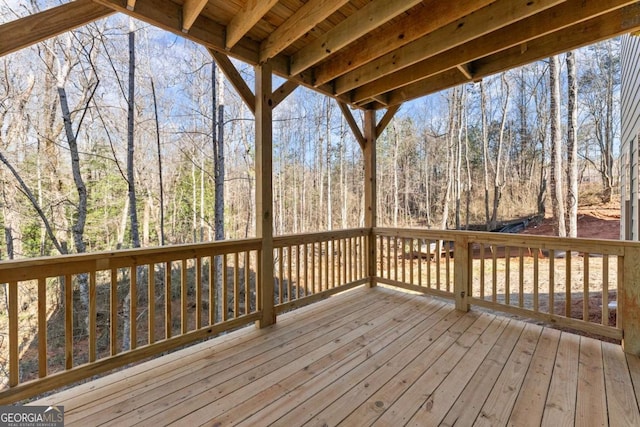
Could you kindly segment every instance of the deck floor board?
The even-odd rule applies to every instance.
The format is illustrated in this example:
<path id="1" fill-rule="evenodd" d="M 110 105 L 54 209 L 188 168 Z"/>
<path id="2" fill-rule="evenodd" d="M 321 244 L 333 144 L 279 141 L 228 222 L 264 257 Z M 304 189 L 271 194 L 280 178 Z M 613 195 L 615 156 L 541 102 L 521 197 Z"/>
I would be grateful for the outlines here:
<path id="1" fill-rule="evenodd" d="M 410 425 L 414 426 L 491 425 L 618 425 L 640 425 L 637 391 L 640 387 L 640 358 L 624 354 L 620 346 L 481 311 L 458 312 L 450 302 L 382 287 L 370 289 L 362 287 L 280 316 L 276 325 L 260 330 L 250 326 L 32 402 L 41 405 L 64 405 L 66 425 L 135 425 L 150 426 L 167 425 L 322 426 Z"/>

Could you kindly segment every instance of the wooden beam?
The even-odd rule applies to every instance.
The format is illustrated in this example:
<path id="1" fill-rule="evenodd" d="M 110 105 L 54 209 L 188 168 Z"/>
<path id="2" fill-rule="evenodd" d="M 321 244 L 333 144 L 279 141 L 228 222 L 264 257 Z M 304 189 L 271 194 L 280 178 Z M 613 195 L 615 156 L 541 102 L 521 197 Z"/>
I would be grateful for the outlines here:
<path id="1" fill-rule="evenodd" d="M 491 3 L 496 0 L 462 0 L 456 1 L 424 0 L 422 5 L 406 17 L 364 39 L 358 40 L 332 57 L 330 61 L 320 64 L 314 68 L 314 84 L 321 85 L 326 83 L 343 74 L 353 70 L 377 58 L 417 39 L 439 28 L 457 20 Z"/>
<path id="2" fill-rule="evenodd" d="M 182 7 L 170 0 L 137 0 L 135 10 L 129 11 L 121 0 L 93 0 L 118 12 L 123 13 L 167 31 L 186 38 L 209 48 L 235 56 L 253 65 L 257 64 L 259 52 L 259 43 L 244 39 L 235 45 L 233 49 L 227 52 L 224 46 L 225 42 L 225 27 L 202 15 L 192 25 L 188 33 L 182 33 Z"/>
<path id="3" fill-rule="evenodd" d="M 388 109 L 376 127 L 376 138 L 379 138 L 381 134 L 386 128 L 397 112 L 402 105 L 394 105 Z"/>
<path id="4" fill-rule="evenodd" d="M 226 49 L 230 49 L 254 26 L 259 22 L 262 17 L 280 0 L 249 0 L 238 14 L 236 14 L 227 27 L 226 36 L 226 41 L 225 45 Z"/>
<path id="5" fill-rule="evenodd" d="M 273 57 L 325 19 L 350 0 L 309 0 L 302 6 L 282 24 L 273 31 L 266 40 L 262 42 L 260 54 L 260 62 L 262 63 Z"/>
<path id="6" fill-rule="evenodd" d="M 112 14 L 113 10 L 88 0 L 77 0 L 71 2 L 0 25 L 0 56 L 14 52 L 39 42 L 66 32 Z"/>
<path id="7" fill-rule="evenodd" d="M 526 51 L 522 52 L 519 46 L 514 47 L 476 61 L 472 64 L 476 77 L 482 77 L 500 72 L 551 56 L 618 36 L 640 28 L 640 3 L 636 2 L 630 5 L 577 24 L 528 42 Z"/>
<path id="8" fill-rule="evenodd" d="M 377 271 L 376 246 L 374 229 L 377 225 L 377 180 L 376 176 L 377 172 L 376 135 L 376 112 L 373 110 L 365 110 L 364 133 L 365 143 L 363 155 L 364 169 L 364 186 L 365 210 L 364 214 L 365 218 L 365 227 L 370 228 L 367 251 L 367 272 L 370 279 L 369 286 L 373 288 L 377 284 L 375 279 Z"/>
<path id="9" fill-rule="evenodd" d="M 466 76 L 469 80 L 473 78 L 473 70 L 469 63 L 483 57 L 514 46 L 520 46 L 523 54 L 526 50 L 521 47 L 529 41 L 557 30 L 628 5 L 635 2 L 627 0 L 604 0 L 596 2 L 584 2 L 580 0 L 567 0 L 566 2 L 537 14 L 462 45 L 446 51 L 431 58 L 419 62 L 413 65 L 366 84 L 353 91 L 351 97 L 353 102 L 359 103 L 375 96 L 401 87 L 432 76 L 438 73 L 457 66 L 463 64 L 471 74 Z"/>
<path id="10" fill-rule="evenodd" d="M 453 68 L 431 77 L 408 85 L 393 91 L 388 94 L 388 99 L 389 105 L 396 105 L 406 101 L 453 87 L 469 82 L 470 81 L 455 68 Z"/>
<path id="11" fill-rule="evenodd" d="M 473 79 L 473 74 L 470 68 L 469 64 L 460 64 L 455 67 L 468 79 L 471 80 Z"/>
<path id="12" fill-rule="evenodd" d="M 278 105 L 296 89 L 300 86 L 294 81 L 287 80 L 274 91 L 272 96 L 273 102 L 273 108 L 277 107 Z"/>
<path id="13" fill-rule="evenodd" d="M 255 112 L 255 96 L 227 55 L 221 53 L 212 49 L 208 49 L 214 59 L 227 78 L 232 84 L 244 102 L 251 112 Z"/>
<path id="14" fill-rule="evenodd" d="M 126 8 L 131 11 L 132 11 L 136 8 L 135 7 L 136 0 L 127 0 L 127 3 Z"/>
<path id="15" fill-rule="evenodd" d="M 182 32 L 187 33 L 206 5 L 209 0 L 185 0 L 185 1 L 182 7 Z"/>
<path id="16" fill-rule="evenodd" d="M 260 273 L 259 282 L 261 286 L 260 295 L 261 299 L 260 304 L 262 316 L 257 325 L 261 328 L 275 324 L 274 292 L 273 228 L 272 147 L 272 76 L 270 64 L 266 63 L 255 67 L 256 100 L 255 111 L 255 164 L 256 186 L 255 192 L 256 220 L 256 237 L 261 238 L 260 265 Z"/>
<path id="17" fill-rule="evenodd" d="M 342 94 L 357 87 L 412 65 L 418 62 L 434 56 L 451 48 L 457 46 L 556 5 L 566 0 L 499 0 L 482 9 L 457 21 L 451 23 L 415 41 L 377 59 L 335 80 L 335 93 Z"/>
<path id="18" fill-rule="evenodd" d="M 338 101 L 338 104 L 346 121 L 350 128 L 356 140 L 360 145 L 362 150 L 364 151 L 366 142 L 364 137 L 350 110 L 348 105 L 344 102 Z"/>
<path id="19" fill-rule="evenodd" d="M 400 14 L 406 11 L 422 1 L 420 0 L 374 0 L 341 22 L 332 29 L 307 45 L 291 57 L 291 67 L 290 74 L 295 75 L 326 58 L 330 55 Z"/>
<path id="20" fill-rule="evenodd" d="M 640 28 L 640 4 L 634 3 L 625 7 L 577 24 L 528 42 L 524 53 L 519 45 L 473 62 L 474 79 L 479 79 L 542 59 L 552 55 L 557 54 L 608 39 Z M 394 105 L 468 82 L 457 69 L 450 69 L 427 79 L 419 81 L 388 93 L 389 104 Z"/>

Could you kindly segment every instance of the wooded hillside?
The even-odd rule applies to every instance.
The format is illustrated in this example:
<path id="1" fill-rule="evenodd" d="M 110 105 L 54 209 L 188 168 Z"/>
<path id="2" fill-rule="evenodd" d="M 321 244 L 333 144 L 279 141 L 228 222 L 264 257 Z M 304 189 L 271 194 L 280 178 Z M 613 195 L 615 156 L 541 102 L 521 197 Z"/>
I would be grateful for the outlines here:
<path id="1" fill-rule="evenodd" d="M 0 237 L 0 259 L 132 247 L 130 193 L 133 186 L 142 247 L 160 245 L 162 222 L 166 244 L 214 240 L 214 143 L 219 136 L 214 118 L 221 99 L 224 103 L 223 123 L 225 180 L 224 211 L 226 239 L 252 236 L 255 222 L 253 118 L 231 86 L 223 83 L 216 103 L 213 88 L 225 80 L 213 74 L 210 52 L 192 43 L 121 16 L 115 16 L 2 58 L 0 65 L 0 218 L 4 231 Z M 490 228 L 501 220 L 552 210 L 549 196 L 551 156 L 551 92 L 548 61 L 543 61 L 404 105 L 378 143 L 379 225 L 464 228 L 470 224 L 485 224 Z M 360 226 L 363 221 L 363 168 L 361 151 L 335 101 L 299 88 L 274 111 L 274 200 L 275 234 L 281 234 Z M 578 183 L 596 188 L 605 202 L 617 190 L 619 122 L 619 41 L 611 40 L 575 52 L 577 99 L 577 153 Z M 558 56 L 560 84 L 560 158 L 567 161 L 568 115 L 568 88 L 565 55 Z M 6 6 L 0 6 L 0 20 L 10 20 L 13 12 Z M 560 165 L 563 191 L 569 178 L 566 165 Z M 249 83 L 253 78 L 251 67 L 238 65 Z M 134 153 L 128 168 L 127 152 Z"/>

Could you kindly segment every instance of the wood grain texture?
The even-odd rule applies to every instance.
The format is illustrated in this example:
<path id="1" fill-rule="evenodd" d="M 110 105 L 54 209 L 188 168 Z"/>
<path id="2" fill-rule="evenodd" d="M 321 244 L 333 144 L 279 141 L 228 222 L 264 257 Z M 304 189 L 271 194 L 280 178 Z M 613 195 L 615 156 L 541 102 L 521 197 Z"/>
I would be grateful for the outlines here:
<path id="1" fill-rule="evenodd" d="M 639 358 L 625 355 L 619 346 L 486 313 L 463 313 L 443 301 L 381 287 L 361 287 L 279 316 L 279 324 L 264 329 L 244 328 L 31 403 L 39 405 L 64 404 L 67 426 L 95 423 L 118 426 L 165 423 L 208 425 L 218 421 L 222 425 L 371 425 L 481 425 L 486 422 L 503 425 L 554 425 L 573 424 L 606 425 L 634 425 L 639 422 L 637 397 L 633 386 L 640 377 Z"/>
<path id="2" fill-rule="evenodd" d="M 0 25 L 0 56 L 14 52 L 36 43 L 66 32 L 112 14 L 114 10 L 89 0 L 77 0 L 23 18 Z"/>

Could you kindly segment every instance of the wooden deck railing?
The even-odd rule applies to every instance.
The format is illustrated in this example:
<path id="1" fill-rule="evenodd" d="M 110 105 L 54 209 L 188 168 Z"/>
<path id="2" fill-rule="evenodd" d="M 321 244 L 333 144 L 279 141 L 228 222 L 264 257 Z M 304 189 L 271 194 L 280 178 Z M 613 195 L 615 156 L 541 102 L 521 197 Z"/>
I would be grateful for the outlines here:
<path id="1" fill-rule="evenodd" d="M 0 311 L 0 361 L 6 378 L 5 389 L 0 392 L 0 404 L 11 403 L 138 360 L 262 319 L 270 312 L 280 313 L 362 284 L 376 282 L 452 299 L 461 311 L 476 305 L 622 340 L 627 351 L 640 354 L 640 245 L 636 243 L 467 232 L 380 228 L 360 229 L 274 237 L 272 253 L 263 258 L 261 239 L 254 239 L 4 262 L 0 262 L 0 283 L 6 287 L 8 313 Z M 273 259 L 273 299 L 264 294 L 260 268 Z"/>
<path id="2" fill-rule="evenodd" d="M 638 244 L 629 242 L 562 238 L 492 233 L 376 228 L 374 234 L 377 245 L 377 282 L 436 295 L 455 300 L 458 308 L 465 309 L 471 304 L 528 318 L 537 319 L 584 332 L 617 339 L 623 339 L 623 312 L 630 316 L 634 313 L 623 309 L 625 297 L 638 292 L 631 288 L 632 274 L 637 280 Z M 627 319 L 628 331 L 635 329 L 636 319 Z"/>
<path id="3" fill-rule="evenodd" d="M 215 243 L 44 258 L 0 263 L 0 282 L 8 284 L 8 321 L 3 332 L 2 356 L 9 361 L 3 366 L 8 372 L 8 388 L 0 393 L 0 403 L 11 402 L 176 348 L 221 332 L 253 322 L 260 317 L 259 296 L 261 285 L 256 271 L 261 241 L 256 239 Z M 218 295 L 210 290 L 220 283 Z"/>
<path id="4" fill-rule="evenodd" d="M 377 282 L 452 299 L 454 298 L 454 264 L 452 235 L 447 231 L 427 230 L 407 230 L 379 228 L 375 230 L 377 261 Z"/>
<path id="5" fill-rule="evenodd" d="M 319 233 L 282 236 L 274 238 L 274 267 L 276 303 L 276 312 L 279 313 L 317 300 L 338 292 L 369 282 L 367 271 L 367 254 L 369 230 L 362 228 Z"/>
<path id="6" fill-rule="evenodd" d="M 562 326 L 616 339 L 622 339 L 620 312 L 617 308 L 620 293 L 623 287 L 624 246 L 614 241 L 596 241 L 581 239 L 563 239 L 534 236 L 487 234 L 470 235 L 467 240 L 470 261 L 468 303 L 544 321 Z"/>

